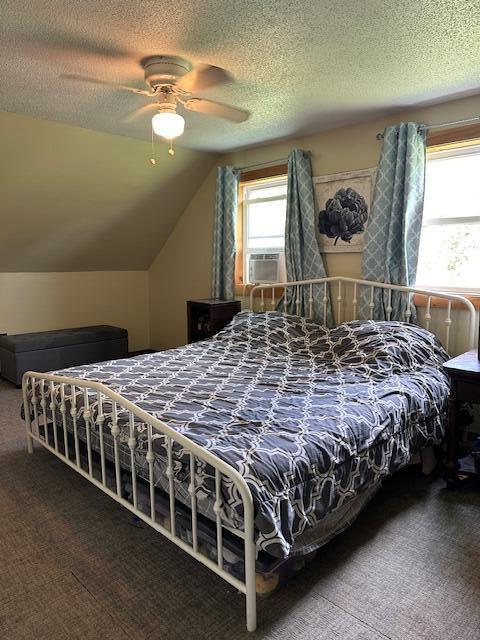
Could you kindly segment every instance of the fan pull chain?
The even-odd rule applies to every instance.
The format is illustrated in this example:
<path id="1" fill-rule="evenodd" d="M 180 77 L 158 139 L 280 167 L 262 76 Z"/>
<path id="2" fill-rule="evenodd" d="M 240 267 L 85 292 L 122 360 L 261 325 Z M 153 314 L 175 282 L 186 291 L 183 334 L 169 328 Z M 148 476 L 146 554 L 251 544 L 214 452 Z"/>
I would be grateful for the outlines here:
<path id="1" fill-rule="evenodd" d="M 157 163 L 155 155 L 154 140 L 154 132 L 153 127 L 152 125 L 151 132 L 151 156 L 149 159 L 150 164 L 154 166 Z M 169 144 L 168 154 L 171 156 L 175 156 L 175 151 L 173 147 L 173 139 L 170 139 Z"/>
<path id="2" fill-rule="evenodd" d="M 149 160 L 150 164 L 152 165 L 156 165 L 156 162 L 154 150 L 154 136 L 153 125 L 151 128 L 151 156 Z"/>

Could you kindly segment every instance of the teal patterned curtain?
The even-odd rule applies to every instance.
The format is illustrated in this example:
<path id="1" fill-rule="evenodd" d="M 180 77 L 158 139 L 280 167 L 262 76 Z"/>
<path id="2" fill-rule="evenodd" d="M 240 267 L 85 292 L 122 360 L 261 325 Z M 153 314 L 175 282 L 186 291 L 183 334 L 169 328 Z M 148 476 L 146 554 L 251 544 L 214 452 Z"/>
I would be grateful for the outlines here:
<path id="1" fill-rule="evenodd" d="M 292 281 L 321 278 L 326 277 L 326 273 L 320 252 L 316 232 L 315 198 L 312 176 L 310 153 L 296 148 L 288 155 L 288 174 L 285 249 L 287 280 Z M 323 287 L 315 286 L 313 293 L 313 318 L 319 321 L 323 321 Z M 309 305 L 308 301 L 309 295 L 308 287 L 300 287 L 300 315 L 308 315 Z M 296 314 L 296 293 L 289 291 L 287 299 L 287 308 L 290 313 Z M 331 316 L 330 303 L 328 302 L 327 324 L 331 324 Z"/>
<path id="2" fill-rule="evenodd" d="M 237 208 L 239 173 L 234 167 L 228 166 L 218 167 L 217 174 L 213 247 L 212 268 L 212 284 L 211 289 L 212 297 L 227 300 L 234 300 L 235 234 L 235 217 Z"/>
<path id="3" fill-rule="evenodd" d="M 417 123 L 409 122 L 386 128 L 384 132 L 383 147 L 379 163 L 372 205 L 371 218 L 365 234 L 365 247 L 363 255 L 363 277 L 368 280 L 408 286 L 413 286 L 415 282 L 423 211 L 426 153 L 426 126 Z M 408 304 L 408 295 L 395 292 L 392 297 L 392 310 L 391 319 L 404 320 Z M 386 318 L 387 294 L 377 290 L 375 297 L 373 318 L 382 320 Z M 369 317 L 368 302 L 364 291 L 361 300 L 361 317 Z"/>

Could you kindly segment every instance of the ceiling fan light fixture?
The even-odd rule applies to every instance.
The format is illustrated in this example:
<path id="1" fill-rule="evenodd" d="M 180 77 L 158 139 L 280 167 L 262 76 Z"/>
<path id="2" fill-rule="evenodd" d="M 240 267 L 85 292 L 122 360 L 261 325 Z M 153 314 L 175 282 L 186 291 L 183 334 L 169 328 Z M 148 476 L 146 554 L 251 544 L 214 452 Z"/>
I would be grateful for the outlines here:
<path id="1" fill-rule="evenodd" d="M 155 114 L 152 119 L 152 126 L 154 133 L 168 140 L 171 140 L 183 134 L 185 126 L 185 119 L 180 115 L 173 111 L 162 111 L 162 112 Z"/>

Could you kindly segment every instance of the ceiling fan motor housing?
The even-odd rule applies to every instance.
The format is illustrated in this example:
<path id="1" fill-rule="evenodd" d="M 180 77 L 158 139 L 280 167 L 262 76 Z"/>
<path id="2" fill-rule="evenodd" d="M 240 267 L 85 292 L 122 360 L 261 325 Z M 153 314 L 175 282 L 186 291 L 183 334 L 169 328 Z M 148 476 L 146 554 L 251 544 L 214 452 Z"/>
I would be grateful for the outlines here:
<path id="1" fill-rule="evenodd" d="M 145 82 L 154 90 L 162 86 L 173 86 L 178 80 L 192 69 L 192 65 L 187 61 L 179 57 L 173 56 L 152 56 L 141 61 L 145 72 Z"/>
<path id="2" fill-rule="evenodd" d="M 159 101 L 156 106 L 157 106 L 159 112 L 176 112 L 176 99 L 173 93 L 166 91 L 161 91 L 160 94 Z"/>

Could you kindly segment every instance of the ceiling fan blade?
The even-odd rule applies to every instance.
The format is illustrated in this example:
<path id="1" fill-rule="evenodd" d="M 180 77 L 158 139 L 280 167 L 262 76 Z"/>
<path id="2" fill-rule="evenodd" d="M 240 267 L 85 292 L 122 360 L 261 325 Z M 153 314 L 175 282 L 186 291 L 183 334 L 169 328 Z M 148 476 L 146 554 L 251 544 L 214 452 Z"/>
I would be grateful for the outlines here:
<path id="1" fill-rule="evenodd" d="M 84 82 L 109 86 L 119 89 L 128 91 L 135 94 L 147 96 L 151 97 L 155 95 L 155 93 L 145 90 L 141 89 L 118 84 L 94 78 L 92 78 L 75 74 L 61 74 L 60 78 L 70 80 Z"/>
<path id="2" fill-rule="evenodd" d="M 176 85 L 185 91 L 189 93 L 205 90 L 211 87 L 230 82 L 234 79 L 226 70 L 215 66 L 204 64 L 200 64 L 193 69 L 176 82 Z"/>
<path id="3" fill-rule="evenodd" d="M 213 101 L 199 98 L 191 98 L 183 103 L 186 108 L 193 111 L 203 113 L 211 116 L 218 117 L 234 122 L 239 123 L 246 121 L 250 115 L 248 111 Z"/>
<path id="4" fill-rule="evenodd" d="M 126 123 L 131 122 L 137 118 L 147 113 L 158 109 L 158 103 L 148 103 L 137 109 L 122 117 L 121 121 Z"/>

